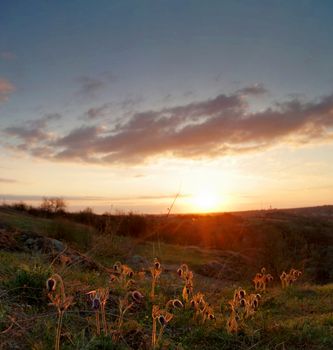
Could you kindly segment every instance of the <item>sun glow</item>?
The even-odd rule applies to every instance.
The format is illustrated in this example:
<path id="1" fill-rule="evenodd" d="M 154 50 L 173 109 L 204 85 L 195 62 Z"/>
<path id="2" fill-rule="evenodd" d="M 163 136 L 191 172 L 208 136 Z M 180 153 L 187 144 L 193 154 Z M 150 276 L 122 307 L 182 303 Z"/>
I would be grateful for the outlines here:
<path id="1" fill-rule="evenodd" d="M 195 210 L 201 212 L 208 212 L 219 211 L 220 207 L 220 200 L 219 196 L 216 192 L 211 189 L 207 188 L 203 189 L 201 189 L 192 196 L 192 202 Z"/>

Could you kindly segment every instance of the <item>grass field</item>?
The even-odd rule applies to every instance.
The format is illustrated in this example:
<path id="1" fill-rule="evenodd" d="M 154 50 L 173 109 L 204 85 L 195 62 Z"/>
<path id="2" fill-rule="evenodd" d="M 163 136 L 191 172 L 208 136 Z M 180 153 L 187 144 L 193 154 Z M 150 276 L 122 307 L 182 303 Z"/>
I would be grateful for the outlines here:
<path id="1" fill-rule="evenodd" d="M 66 240 L 71 245 L 97 260 L 110 270 L 116 260 L 126 263 L 136 272 L 145 270 L 145 277 L 134 274 L 134 283 L 127 286 L 117 281 L 111 283 L 108 271 L 87 270 L 78 264 L 67 265 L 52 261 L 46 254 L 30 251 L 0 251 L 0 349 L 54 349 L 58 317 L 57 308 L 50 306 L 45 283 L 52 274 L 57 273 L 63 278 L 66 295 L 73 297 L 73 301 L 64 314 L 60 337 L 60 349 L 150 349 L 153 329 L 152 306 L 158 304 L 162 310 L 169 299 L 182 299 L 183 280 L 175 273 L 180 264 L 187 263 L 190 269 L 219 258 L 221 251 L 179 246 L 158 242 L 143 242 L 127 237 L 113 237 L 111 242 L 104 236 L 97 237 L 91 228 L 69 222 L 62 223 L 70 233 L 75 232 L 74 236 L 67 234 L 62 237 L 55 235 L 56 220 L 36 218 L 8 211 L 0 211 L 0 222 L 22 230 L 32 231 Z M 248 294 L 254 291 L 251 280 L 225 280 L 194 273 L 193 284 L 194 294 L 202 291 L 206 302 L 211 305 L 215 318 L 204 322 L 195 319 L 195 311 L 188 305 L 181 309 L 170 310 L 174 317 L 166 325 L 162 336 L 155 348 L 168 349 L 333 349 L 333 284 L 310 285 L 305 278 L 300 278 L 294 285 L 282 290 L 275 275 L 274 282 L 262 296 L 258 310 L 249 319 L 239 319 L 239 332 L 231 334 L 227 332 L 226 324 L 231 312 L 227 302 L 233 298 L 234 290 L 239 287 L 244 288 Z M 96 326 L 96 314 L 86 293 L 97 288 L 109 288 L 109 295 L 106 304 L 107 335 L 101 330 L 99 335 Z M 154 302 L 150 297 L 152 279 L 149 271 L 155 256 L 159 257 L 163 270 L 157 282 Z M 122 303 L 131 302 L 130 294 L 135 289 L 143 295 L 143 300 L 132 305 L 123 316 L 123 323 L 119 324 Z M 89 238 L 84 245 L 80 240 L 80 235 Z"/>

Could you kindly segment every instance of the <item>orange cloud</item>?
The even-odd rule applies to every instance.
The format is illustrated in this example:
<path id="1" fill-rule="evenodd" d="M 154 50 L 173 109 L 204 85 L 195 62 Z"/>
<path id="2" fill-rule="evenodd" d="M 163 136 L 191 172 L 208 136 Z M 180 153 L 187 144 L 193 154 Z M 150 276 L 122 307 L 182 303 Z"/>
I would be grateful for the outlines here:
<path id="1" fill-rule="evenodd" d="M 114 124 L 107 127 L 98 125 L 88 126 L 81 126 L 72 130 L 64 136 L 60 135 L 51 139 L 44 138 L 36 145 L 16 131 L 16 136 L 21 138 L 25 143 L 16 148 L 38 157 L 59 161 L 86 162 L 106 164 L 117 163 L 129 163 L 134 164 L 141 163 L 152 157 L 157 157 L 207 158 L 220 157 L 231 154 L 240 154 L 246 152 L 259 152 L 280 143 L 287 143 L 301 145 L 321 141 L 332 142 L 333 114 L 333 94 L 314 101 L 302 102 L 296 99 L 275 104 L 263 111 L 257 112 L 251 112 L 244 96 L 254 94 L 263 93 L 267 91 L 261 86 L 252 86 L 237 91 L 230 95 L 221 94 L 211 99 L 195 102 L 189 104 L 137 113 L 122 123 Z M 7 133 L 14 132 L 10 128 Z M 45 131 L 42 127 L 39 132 Z"/>

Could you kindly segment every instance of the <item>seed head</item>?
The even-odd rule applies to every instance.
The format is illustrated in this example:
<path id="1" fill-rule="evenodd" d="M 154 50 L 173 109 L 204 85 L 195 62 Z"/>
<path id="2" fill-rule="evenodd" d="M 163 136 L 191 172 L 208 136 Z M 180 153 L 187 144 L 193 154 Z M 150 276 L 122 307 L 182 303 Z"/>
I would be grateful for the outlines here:
<path id="1" fill-rule="evenodd" d="M 172 303 L 173 307 L 176 308 L 183 308 L 183 303 L 178 299 L 174 299 Z"/>
<path id="2" fill-rule="evenodd" d="M 187 272 L 189 269 L 187 264 L 183 264 L 182 263 L 181 268 L 184 272 Z"/>
<path id="3" fill-rule="evenodd" d="M 139 303 L 143 300 L 144 296 L 138 291 L 136 290 L 132 292 L 131 295 L 134 301 L 138 303 Z"/>
<path id="4" fill-rule="evenodd" d="M 120 261 L 117 261 L 113 266 L 114 271 L 119 272 L 121 272 L 121 267 L 122 265 Z"/>
<path id="5" fill-rule="evenodd" d="M 266 280 L 269 282 L 273 281 L 273 276 L 271 274 L 267 274 L 266 276 Z"/>
<path id="6" fill-rule="evenodd" d="M 100 300 L 96 295 L 95 297 L 92 301 L 92 307 L 94 310 L 98 310 L 100 306 Z"/>
<path id="7" fill-rule="evenodd" d="M 154 260 L 154 268 L 156 269 L 160 269 L 161 266 L 160 263 L 156 257 Z"/>
<path id="8" fill-rule="evenodd" d="M 164 315 L 160 315 L 158 318 L 158 320 L 161 325 L 161 326 L 165 326 L 167 323 L 166 319 L 165 319 Z"/>
<path id="9" fill-rule="evenodd" d="M 46 282 L 46 287 L 49 293 L 50 292 L 51 292 L 55 290 L 56 288 L 56 280 L 52 278 L 49 278 Z"/>
<path id="10" fill-rule="evenodd" d="M 111 283 L 117 280 L 117 277 L 113 274 L 111 274 L 110 277 L 110 281 Z"/>

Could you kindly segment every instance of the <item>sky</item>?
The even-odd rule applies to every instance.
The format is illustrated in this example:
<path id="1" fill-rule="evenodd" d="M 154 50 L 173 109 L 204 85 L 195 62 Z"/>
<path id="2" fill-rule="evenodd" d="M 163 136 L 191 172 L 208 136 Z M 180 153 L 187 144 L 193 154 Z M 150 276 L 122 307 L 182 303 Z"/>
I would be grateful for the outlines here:
<path id="1" fill-rule="evenodd" d="M 333 204 L 333 1 L 221 0 L 149 0 L 84 0 L 30 1 L 2 0 L 0 4 L 0 201 L 6 203 L 22 201 L 38 206 L 44 196 L 64 197 L 70 210 L 80 210 L 88 206 L 99 212 L 167 213 L 171 209 L 174 213 L 245 210 L 296 207 Z"/>

